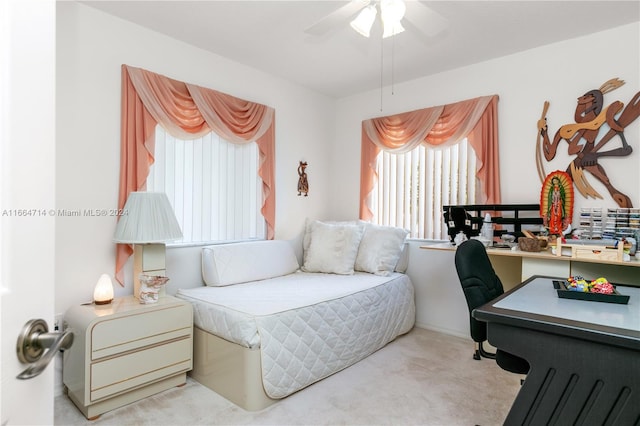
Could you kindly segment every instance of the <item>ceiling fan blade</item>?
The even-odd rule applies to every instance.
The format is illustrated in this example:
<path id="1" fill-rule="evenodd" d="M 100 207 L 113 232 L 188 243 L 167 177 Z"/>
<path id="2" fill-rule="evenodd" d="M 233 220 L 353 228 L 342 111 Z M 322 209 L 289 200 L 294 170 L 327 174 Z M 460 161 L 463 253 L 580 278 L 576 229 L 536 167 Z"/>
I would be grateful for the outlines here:
<path id="1" fill-rule="evenodd" d="M 428 37 L 434 37 L 448 28 L 450 24 L 448 20 L 437 12 L 420 1 L 406 1 L 407 11 L 404 18 L 407 20 Z"/>
<path id="2" fill-rule="evenodd" d="M 324 35 L 335 27 L 343 23 L 369 4 L 371 0 L 350 0 L 348 3 L 329 14 L 311 26 L 307 28 L 304 32 L 309 35 L 318 36 Z"/>

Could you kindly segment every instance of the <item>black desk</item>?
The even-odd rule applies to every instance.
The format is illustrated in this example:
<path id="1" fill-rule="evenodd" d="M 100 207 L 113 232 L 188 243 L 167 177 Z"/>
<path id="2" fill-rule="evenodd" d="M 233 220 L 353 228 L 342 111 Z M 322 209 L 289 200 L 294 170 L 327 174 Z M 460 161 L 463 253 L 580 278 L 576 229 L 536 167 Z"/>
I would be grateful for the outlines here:
<path id="1" fill-rule="evenodd" d="M 640 425 L 640 288 L 618 286 L 617 291 L 631 296 L 627 305 L 566 299 L 559 298 L 550 277 L 534 276 L 492 302 L 474 310 L 473 317 L 488 323 L 488 341 L 494 346 L 525 359 L 530 363 L 531 369 L 505 421 L 505 425 L 585 424 L 590 425 Z"/>

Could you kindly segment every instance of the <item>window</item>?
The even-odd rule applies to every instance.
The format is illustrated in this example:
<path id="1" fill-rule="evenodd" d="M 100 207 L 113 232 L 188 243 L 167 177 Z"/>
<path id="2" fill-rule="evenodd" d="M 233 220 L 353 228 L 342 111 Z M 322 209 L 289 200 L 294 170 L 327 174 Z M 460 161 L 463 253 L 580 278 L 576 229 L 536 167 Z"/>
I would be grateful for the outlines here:
<path id="1" fill-rule="evenodd" d="M 258 175 L 259 157 L 257 143 L 236 144 L 224 141 L 213 132 L 195 140 L 182 140 L 173 138 L 159 124 L 156 128 L 155 147 L 155 161 L 151 168 L 147 183 L 147 191 L 164 192 L 168 195 L 183 233 L 183 240 L 176 242 L 183 244 L 265 238 L 266 228 L 264 217 L 260 213 L 262 202 L 262 181 Z"/>
<path id="2" fill-rule="evenodd" d="M 476 204 L 476 194 L 480 190 L 476 178 L 476 155 L 468 141 L 464 139 L 458 143 L 441 149 L 421 145 L 409 152 L 401 154 L 395 154 L 383 151 L 378 155 L 376 171 L 378 178 L 372 194 L 372 202 L 374 214 L 372 221 L 377 224 L 402 227 L 410 231 L 410 238 L 431 239 L 448 239 L 447 228 L 442 216 L 442 206 L 454 204 Z"/>

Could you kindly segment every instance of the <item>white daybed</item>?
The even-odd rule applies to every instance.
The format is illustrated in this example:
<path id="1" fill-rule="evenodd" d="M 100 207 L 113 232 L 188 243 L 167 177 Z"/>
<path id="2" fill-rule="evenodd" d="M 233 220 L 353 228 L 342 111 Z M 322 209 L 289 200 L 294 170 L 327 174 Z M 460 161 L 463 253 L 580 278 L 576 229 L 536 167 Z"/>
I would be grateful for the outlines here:
<path id="1" fill-rule="evenodd" d="M 402 250 L 406 233 L 402 230 L 359 223 L 333 223 L 312 222 L 307 227 L 304 243 L 304 261 L 301 269 L 292 246 L 288 241 L 261 241 L 205 247 L 202 252 L 203 278 L 207 286 L 178 290 L 177 297 L 190 301 L 194 308 L 194 365 L 191 377 L 247 410 L 259 410 L 366 357 L 413 327 L 415 320 L 414 290 L 411 281 L 405 274 L 394 271 Z"/>

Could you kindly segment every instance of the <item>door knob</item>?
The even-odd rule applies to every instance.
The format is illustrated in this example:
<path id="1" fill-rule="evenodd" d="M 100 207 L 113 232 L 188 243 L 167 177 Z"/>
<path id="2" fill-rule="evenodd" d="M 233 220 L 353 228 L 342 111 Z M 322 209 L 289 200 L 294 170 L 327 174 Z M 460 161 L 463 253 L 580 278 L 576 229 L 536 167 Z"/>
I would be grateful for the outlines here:
<path id="1" fill-rule="evenodd" d="M 28 368 L 17 376 L 18 379 L 29 379 L 37 376 L 44 370 L 59 350 L 68 349 L 73 344 L 73 333 L 70 331 L 49 333 L 47 323 L 42 319 L 35 319 L 27 322 L 18 337 L 16 350 L 18 358 L 22 363 L 29 364 Z"/>

